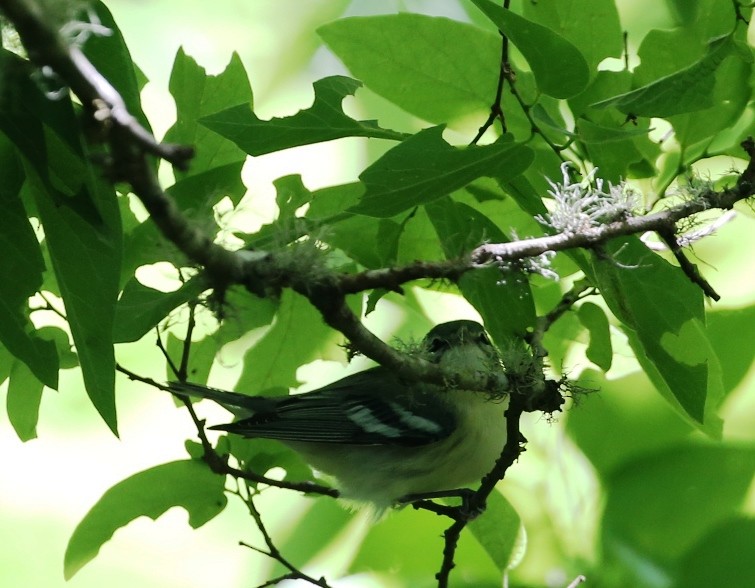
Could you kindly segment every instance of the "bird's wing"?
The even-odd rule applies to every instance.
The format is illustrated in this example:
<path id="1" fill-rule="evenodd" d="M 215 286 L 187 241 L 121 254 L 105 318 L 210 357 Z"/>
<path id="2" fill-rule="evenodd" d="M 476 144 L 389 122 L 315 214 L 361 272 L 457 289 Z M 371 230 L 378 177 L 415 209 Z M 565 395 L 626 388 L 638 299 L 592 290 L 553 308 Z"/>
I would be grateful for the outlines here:
<path id="1" fill-rule="evenodd" d="M 400 401 L 407 396 L 406 385 L 383 367 L 377 367 L 347 377 L 315 391 L 282 398 L 273 398 L 266 409 L 259 410 L 253 415 L 230 424 L 212 427 L 248 437 L 259 437 L 290 441 L 364 445 L 384 445 L 417 446 L 437 441 L 448 436 L 455 427 L 455 418 L 436 393 L 414 393 L 412 406 Z"/>

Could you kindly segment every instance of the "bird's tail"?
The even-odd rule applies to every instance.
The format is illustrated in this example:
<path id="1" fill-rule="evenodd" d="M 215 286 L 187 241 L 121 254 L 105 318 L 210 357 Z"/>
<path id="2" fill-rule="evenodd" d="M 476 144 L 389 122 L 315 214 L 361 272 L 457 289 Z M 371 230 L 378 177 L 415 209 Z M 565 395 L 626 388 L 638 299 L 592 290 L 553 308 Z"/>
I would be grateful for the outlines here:
<path id="1" fill-rule="evenodd" d="M 172 381 L 168 383 L 169 390 L 175 394 L 184 397 L 194 397 L 211 399 L 239 417 L 244 417 L 256 412 L 266 409 L 266 399 L 258 396 L 250 396 L 233 392 L 226 391 L 192 383 Z"/>

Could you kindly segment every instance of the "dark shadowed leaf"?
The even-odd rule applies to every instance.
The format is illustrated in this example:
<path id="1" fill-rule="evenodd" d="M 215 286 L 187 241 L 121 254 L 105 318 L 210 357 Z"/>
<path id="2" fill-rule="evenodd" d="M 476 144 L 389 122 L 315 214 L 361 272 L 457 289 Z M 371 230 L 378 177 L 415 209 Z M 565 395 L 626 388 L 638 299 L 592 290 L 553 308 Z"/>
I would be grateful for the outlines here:
<path id="1" fill-rule="evenodd" d="M 357 121 L 343 113 L 341 103 L 346 96 L 353 95 L 362 83 L 343 76 L 333 76 L 319 80 L 314 83 L 315 98 L 312 106 L 289 117 L 262 120 L 257 117 L 249 104 L 238 105 L 201 119 L 201 124 L 230 140 L 247 153 L 256 156 L 298 146 L 327 141 L 345 137 L 366 137 L 399 140 L 406 138 L 406 134 L 380 128 L 375 121 Z"/>
<path id="2" fill-rule="evenodd" d="M 2 57 L 5 79 L 14 89 L 0 109 L 0 128 L 16 146 L 25 159 L 27 186 L 34 200 L 45 235 L 47 248 L 64 303 L 67 317 L 78 353 L 86 390 L 95 407 L 112 430 L 118 431 L 114 395 L 114 354 L 111 339 L 122 252 L 122 233 L 118 202 L 113 188 L 102 177 L 101 171 L 92 167 L 91 157 L 82 138 L 73 104 L 67 99 L 50 101 L 31 80 L 28 65 L 12 54 L 3 51 Z"/>
<path id="3" fill-rule="evenodd" d="M 752 548 L 755 543 L 755 520 L 749 517 L 726 520 L 715 526 L 697 542 L 690 549 L 681 559 L 679 577 L 673 588 L 708 588 L 715 585 L 735 587 L 755 585 L 755 559 L 751 558 Z"/>
<path id="4" fill-rule="evenodd" d="M 614 107 L 625 113 L 630 113 L 637 116 L 664 117 L 702 110 L 713 106 L 713 98 L 717 71 L 725 59 L 738 50 L 732 36 L 728 35 L 710 42 L 707 54 L 694 64 L 682 70 L 666 76 L 649 84 L 626 93 L 592 104 L 597 108 Z"/>
<path id="5" fill-rule="evenodd" d="M 663 449 L 657 452 L 636 458 L 617 470 L 606 482 L 607 500 L 604 517 L 603 541 L 607 548 L 621 552 L 631 551 L 660 565 L 667 565 L 680 556 L 716 524 L 737 514 L 741 509 L 755 473 L 755 452 L 753 448 L 724 445 L 689 445 Z"/>
<path id="6" fill-rule="evenodd" d="M 500 29 L 519 50 L 528 62 L 535 76 L 538 87 L 543 93 L 556 98 L 568 98 L 582 92 L 589 82 L 590 72 L 585 58 L 575 46 L 561 35 L 551 29 L 531 21 L 507 9 L 501 7 L 487 0 L 471 0 L 475 5 Z"/>
<path id="7" fill-rule="evenodd" d="M 365 191 L 359 203 L 350 210 L 357 213 L 377 217 L 390 217 L 421 204 L 430 202 L 463 187 L 475 179 L 484 176 L 502 179 L 509 179 L 522 173 L 532 163 L 533 153 L 528 147 L 513 143 L 505 137 L 490 145 L 459 148 L 449 145 L 442 137 L 443 125 L 423 130 L 392 149 L 363 172 L 360 177 L 365 186 Z"/>
<path id="8" fill-rule="evenodd" d="M 138 81 L 137 70 L 121 32 L 108 8 L 101 1 L 91 2 L 102 25 L 111 31 L 106 35 L 92 34 L 83 45 L 83 52 L 97 69 L 113 86 L 123 98 L 129 112 L 136 117 L 143 127 L 150 130 L 150 125 L 141 108 L 140 95 L 141 86 Z"/>
<path id="9" fill-rule="evenodd" d="M 9 352 L 27 365 L 36 378 L 53 388 L 57 388 L 58 376 L 58 358 L 53 344 L 38 337 L 29 316 L 27 300 L 42 287 L 45 268 L 39 244 L 19 195 L 24 179 L 22 164 L 9 141 L 0 134 L 0 205 L 2 209 L 0 216 L 0 302 L 0 341 Z"/>
<path id="10" fill-rule="evenodd" d="M 535 323 L 535 309 L 531 291 L 525 274 L 513 268 L 504 272 L 495 267 L 471 271 L 464 275 L 459 283 L 460 290 L 481 315 L 489 332 L 500 345 L 510 346 L 511 342 L 526 332 Z M 427 204 L 426 209 L 447 258 L 454 259 L 466 254 L 486 240 L 497 243 L 510 241 L 507 236 L 488 218 L 468 205 L 454 202 L 449 196 Z"/>
<path id="11" fill-rule="evenodd" d="M 174 292 L 163 292 L 149 287 L 142 284 L 134 277 L 126 284 L 116 307 L 115 322 L 113 332 L 113 343 L 121 343 L 137 341 L 152 329 L 173 310 L 182 304 L 198 297 L 207 287 L 204 279 L 200 276 L 190 280 Z"/>

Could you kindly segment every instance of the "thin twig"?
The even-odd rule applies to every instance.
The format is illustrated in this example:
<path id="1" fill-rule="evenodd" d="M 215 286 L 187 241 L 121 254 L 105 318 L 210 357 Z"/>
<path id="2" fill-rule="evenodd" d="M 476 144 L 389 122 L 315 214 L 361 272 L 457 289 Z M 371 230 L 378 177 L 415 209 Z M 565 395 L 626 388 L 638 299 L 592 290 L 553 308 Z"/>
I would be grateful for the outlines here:
<path id="1" fill-rule="evenodd" d="M 244 542 L 240 542 L 240 544 L 275 560 L 288 569 L 290 573 L 265 583 L 260 586 L 269 586 L 274 585 L 285 579 L 300 579 L 322 588 L 330 588 L 324 577 L 317 579 L 305 573 L 295 566 L 286 558 L 282 554 L 275 544 L 262 520 L 261 514 L 254 503 L 251 491 L 250 493 L 244 500 L 249 512 L 253 519 L 264 540 L 267 547 L 267 551 L 258 548 Z"/>
<path id="2" fill-rule="evenodd" d="M 44 292 L 40 291 L 36 293 L 44 300 L 45 306 L 38 308 L 32 310 L 46 310 L 52 312 L 64 320 L 68 320 L 65 312 L 57 308 Z"/>
<path id="3" fill-rule="evenodd" d="M 337 489 L 324 486 L 311 482 L 289 482 L 282 480 L 277 480 L 263 476 L 249 470 L 242 470 L 232 467 L 219 455 L 215 451 L 204 432 L 204 422 L 197 415 L 191 402 L 183 397 L 179 397 L 184 403 L 196 427 L 201 444 L 203 448 L 205 461 L 214 472 L 220 474 L 225 474 L 248 481 L 309 494 L 316 494 L 329 496 L 335 498 L 339 497 L 340 493 Z M 141 376 L 116 363 L 116 370 L 122 373 L 132 380 L 141 382 L 167 392 L 171 391 L 169 387 L 156 381 L 152 378 Z"/>
<path id="4" fill-rule="evenodd" d="M 681 249 L 676 236 L 673 231 L 664 230 L 657 233 L 667 246 L 678 262 L 680 267 L 685 274 L 691 281 L 702 289 L 706 296 L 716 301 L 720 300 L 720 296 L 700 273 L 696 266 L 689 260 Z"/>
<path id="5" fill-rule="evenodd" d="M 490 114 L 470 143 L 471 146 L 477 144 L 484 134 L 492 125 L 496 118 L 500 120 L 502 133 L 507 133 L 507 128 L 505 116 L 502 108 L 503 90 L 505 80 L 511 77 L 512 73 L 509 61 L 509 41 L 507 36 L 501 31 L 499 31 L 502 37 L 501 56 L 499 67 L 499 74 L 495 98 L 490 108 Z M 503 5 L 504 9 L 508 9 L 510 4 L 510 0 L 504 0 Z"/>
<path id="6" fill-rule="evenodd" d="M 170 370 L 173 374 L 175 378 L 180 379 L 178 375 L 179 373 L 179 368 L 172 359 L 164 346 L 159 328 L 155 326 L 156 338 L 156 345 L 160 351 L 167 363 Z"/>
<path id="7" fill-rule="evenodd" d="M 182 382 L 185 382 L 187 378 L 193 332 L 196 325 L 196 317 L 195 315 L 198 302 L 197 300 L 192 300 L 188 302 L 189 315 L 186 333 L 183 344 L 180 366 L 176 375 L 177 379 Z"/>

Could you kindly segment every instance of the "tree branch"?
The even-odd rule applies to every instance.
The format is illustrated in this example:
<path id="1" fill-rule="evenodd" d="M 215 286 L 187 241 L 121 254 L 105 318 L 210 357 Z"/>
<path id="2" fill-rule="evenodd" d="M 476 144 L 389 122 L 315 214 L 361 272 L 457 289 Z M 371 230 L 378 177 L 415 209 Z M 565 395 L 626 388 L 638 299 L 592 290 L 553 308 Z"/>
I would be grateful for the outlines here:
<path id="1" fill-rule="evenodd" d="M 30 57 L 37 65 L 50 67 L 59 75 L 100 123 L 108 122 L 129 136 L 131 141 L 142 149 L 173 164 L 180 169 L 186 169 L 189 161 L 193 156 L 193 149 L 185 146 L 160 143 L 144 128 L 128 110 L 123 99 L 115 89 L 96 69 L 78 47 L 68 44 L 50 24 L 42 4 L 33 0 L 1 0 L 0 6 L 16 29 Z"/>
<path id="2" fill-rule="evenodd" d="M 76 47 L 68 47 L 46 20 L 40 6 L 32 0 L 0 0 L 0 7 L 17 28 L 31 58 L 40 66 L 51 66 L 93 112 L 98 123 L 107 122 L 95 114 L 106 108 L 107 119 L 115 123 L 108 133 L 115 177 L 129 183 L 134 194 L 138 196 L 163 235 L 177 246 L 192 262 L 204 267 L 212 286 L 220 290 L 231 284 L 242 284 L 251 292 L 261 296 L 276 294 L 282 287 L 290 287 L 307 297 L 319 309 L 327 323 L 342 332 L 360 353 L 409 377 L 499 393 L 507 389 L 506 383 L 497 379 L 447 373 L 436 366 L 393 350 L 364 328 L 345 303 L 345 295 L 373 288 L 399 289 L 402 284 L 420 278 L 457 280 L 463 273 L 484 265 L 497 264 L 503 267 L 509 262 L 553 251 L 595 246 L 615 237 L 636 233 L 673 230 L 675 222 L 709 208 L 730 208 L 736 201 L 750 196 L 755 188 L 755 167 L 752 148 L 748 150 L 752 160 L 734 189 L 705 196 L 652 215 L 631 217 L 578 232 L 480 246 L 464 259 L 434 262 L 417 262 L 399 267 L 368 270 L 354 274 L 343 274 L 324 269 L 314 282 L 310 268 L 297 268 L 281 260 L 281 255 L 270 252 L 229 251 L 213 242 L 212 237 L 191 224 L 161 187 L 145 154 L 154 154 L 179 164 L 188 161 L 173 146 L 159 145 L 129 114 L 121 97 Z"/>
<path id="3" fill-rule="evenodd" d="M 755 168 L 753 164 L 754 152 L 751 156 L 750 166 L 740 177 L 736 187 L 719 192 L 710 191 L 688 201 L 656 213 L 629 217 L 588 228 L 578 232 L 565 233 L 504 243 L 482 245 L 472 252 L 471 257 L 473 264 L 499 263 L 537 256 L 549 251 L 560 251 L 577 248 L 591 248 L 617 237 L 644 233 L 650 231 L 660 232 L 674 230 L 676 222 L 703 211 L 716 208 L 727 210 L 732 208 L 736 202 L 746 199 L 755 193 L 755 181 L 741 181 L 753 166 L 752 175 L 755 180 Z"/>

